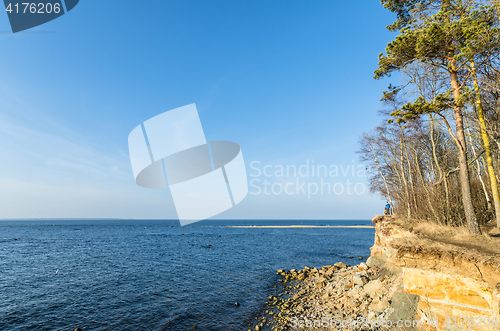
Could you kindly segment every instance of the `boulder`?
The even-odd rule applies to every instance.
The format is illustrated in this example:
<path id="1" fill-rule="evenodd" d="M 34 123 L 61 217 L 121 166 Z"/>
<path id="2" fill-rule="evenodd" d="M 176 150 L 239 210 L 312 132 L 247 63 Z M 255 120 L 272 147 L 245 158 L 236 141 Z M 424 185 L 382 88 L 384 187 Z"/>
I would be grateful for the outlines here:
<path id="1" fill-rule="evenodd" d="M 352 279 L 353 284 L 359 286 L 363 286 L 363 284 L 362 280 L 360 276 L 356 274 L 356 275 L 353 276 Z"/>
<path id="2" fill-rule="evenodd" d="M 319 280 L 313 285 L 317 288 L 324 288 L 327 284 L 328 283 L 326 279 L 324 278 L 319 278 Z"/>
<path id="3" fill-rule="evenodd" d="M 343 269 L 347 267 L 345 263 L 341 262 L 338 262 L 334 264 L 334 267 L 338 269 Z"/>
<path id="4" fill-rule="evenodd" d="M 369 267 L 364 263 L 360 263 L 358 266 L 358 268 L 360 271 L 364 271 L 368 270 Z"/>

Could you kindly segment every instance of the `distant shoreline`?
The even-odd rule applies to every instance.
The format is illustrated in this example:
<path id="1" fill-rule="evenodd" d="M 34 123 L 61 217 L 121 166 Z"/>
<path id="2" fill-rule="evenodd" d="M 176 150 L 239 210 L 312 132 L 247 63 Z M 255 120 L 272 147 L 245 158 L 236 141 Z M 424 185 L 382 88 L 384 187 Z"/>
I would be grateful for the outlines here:
<path id="1" fill-rule="evenodd" d="M 273 225 L 266 226 L 268 225 L 264 226 L 224 226 L 227 228 L 376 228 L 373 226 L 363 226 L 359 225 L 349 226 L 333 226 L 327 225 L 323 226 L 313 225 L 291 225 L 287 226 Z"/>

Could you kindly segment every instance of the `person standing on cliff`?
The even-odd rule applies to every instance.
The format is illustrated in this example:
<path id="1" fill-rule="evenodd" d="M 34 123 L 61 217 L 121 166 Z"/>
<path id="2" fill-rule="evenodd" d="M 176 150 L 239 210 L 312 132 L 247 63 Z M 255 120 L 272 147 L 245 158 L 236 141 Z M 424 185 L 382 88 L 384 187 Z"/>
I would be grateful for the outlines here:
<path id="1" fill-rule="evenodd" d="M 384 214 L 387 215 L 391 215 L 391 206 L 389 202 L 387 200 L 385 207 Z"/>

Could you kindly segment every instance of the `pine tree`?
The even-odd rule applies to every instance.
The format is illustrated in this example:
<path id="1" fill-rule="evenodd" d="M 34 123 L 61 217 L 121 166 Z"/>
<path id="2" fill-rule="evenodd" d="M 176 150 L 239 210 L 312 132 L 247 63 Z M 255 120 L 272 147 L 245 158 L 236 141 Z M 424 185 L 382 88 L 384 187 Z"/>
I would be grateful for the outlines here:
<path id="1" fill-rule="evenodd" d="M 453 112 L 456 129 L 456 143 L 459 153 L 459 165 L 462 199 L 469 233 L 481 233 L 473 206 L 467 158 L 467 146 L 465 137 L 463 109 L 466 103 L 471 100 L 472 94 L 466 85 L 472 74 L 471 65 L 476 58 L 482 61 L 492 52 L 492 45 L 484 41 L 483 34 L 498 34 L 493 8 L 489 6 L 481 6 L 474 1 L 454 0 L 429 0 L 425 1 L 407 0 L 381 0 L 384 7 L 397 14 L 397 20 L 387 28 L 392 31 L 399 31 L 399 35 L 387 45 L 386 54 L 380 54 L 378 67 L 374 74 L 376 79 L 387 76 L 392 72 L 402 70 L 411 64 L 420 63 L 433 66 L 447 74 L 448 91 L 437 96 L 432 100 L 426 100 L 421 97 L 403 106 L 400 110 L 393 113 L 399 122 L 414 120 L 424 113 L 436 113 L 441 115 L 450 108 Z M 385 97 L 399 90 L 395 89 L 386 93 Z M 484 62 L 478 62 L 475 67 L 480 67 Z"/>

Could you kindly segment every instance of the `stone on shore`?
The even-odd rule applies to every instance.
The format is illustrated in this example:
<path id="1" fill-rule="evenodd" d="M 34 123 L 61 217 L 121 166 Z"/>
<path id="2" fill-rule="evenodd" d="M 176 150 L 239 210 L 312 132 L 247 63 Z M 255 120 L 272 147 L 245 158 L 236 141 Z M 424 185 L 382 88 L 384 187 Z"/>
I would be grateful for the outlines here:
<path id="1" fill-rule="evenodd" d="M 348 266 L 344 263 L 342 262 L 338 262 L 334 264 L 334 267 L 338 269 L 343 269 L 347 267 Z"/>
<path id="2" fill-rule="evenodd" d="M 368 270 L 369 267 L 364 263 L 360 263 L 358 266 L 358 268 L 361 272 L 362 271 Z"/>
<path id="3" fill-rule="evenodd" d="M 301 270 L 283 271 L 284 282 L 291 282 L 291 285 L 285 285 L 277 294 L 269 297 L 267 319 L 260 319 L 268 322 L 272 331 L 282 331 L 291 330 L 291 318 L 313 321 L 326 317 L 336 320 L 355 319 L 359 318 L 370 319 L 387 319 L 392 317 L 405 318 L 410 318 L 413 310 L 408 308 L 413 306 L 406 305 L 403 312 L 403 305 L 392 304 L 394 294 L 402 291 L 402 278 L 383 274 L 378 267 L 369 267 L 364 263 L 351 267 L 342 262 L 318 268 L 305 267 Z M 265 324 L 261 323 L 255 326 L 255 330 L 262 330 Z M 356 328 L 348 327 L 343 329 L 347 331 L 352 331 Z M 324 330 L 313 327 L 309 330 Z M 367 328 L 367 330 L 375 330 L 375 328 Z"/>

